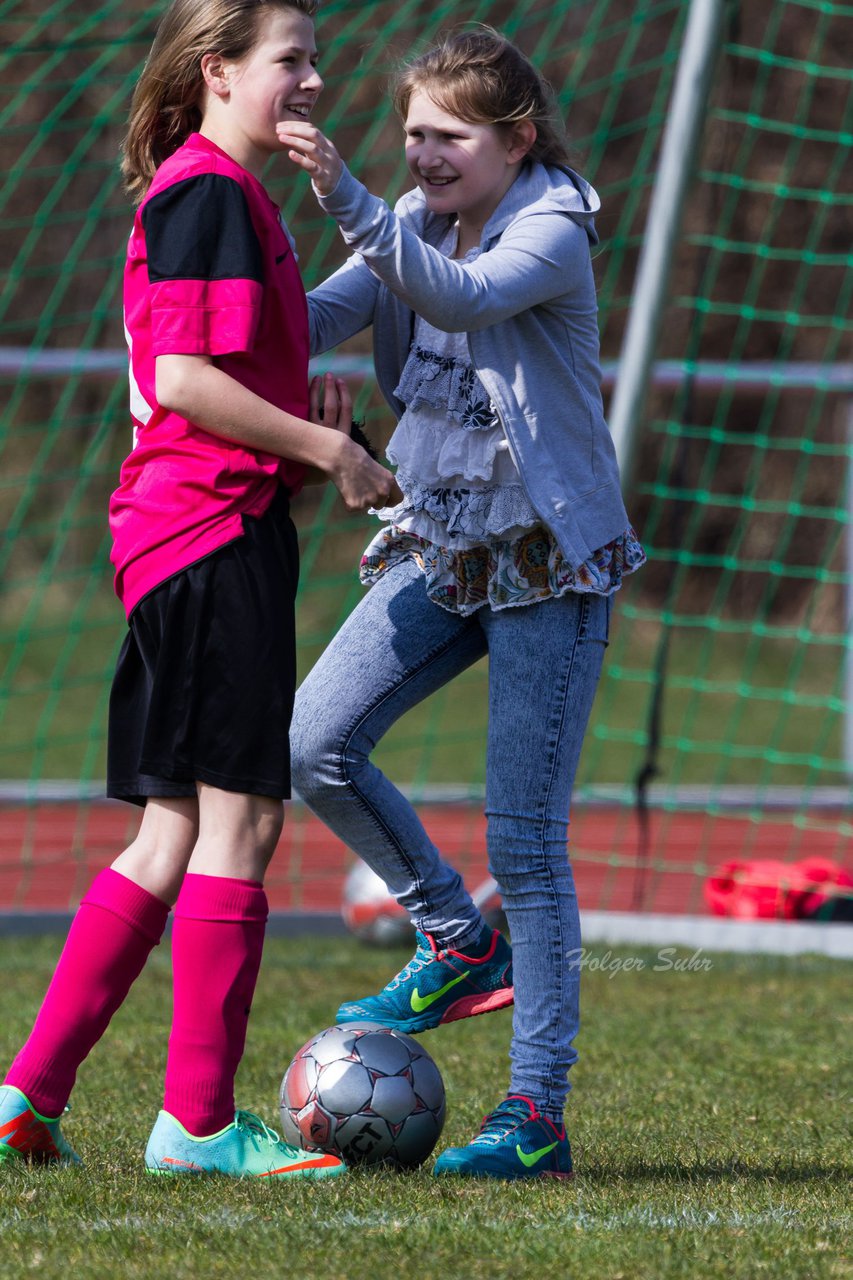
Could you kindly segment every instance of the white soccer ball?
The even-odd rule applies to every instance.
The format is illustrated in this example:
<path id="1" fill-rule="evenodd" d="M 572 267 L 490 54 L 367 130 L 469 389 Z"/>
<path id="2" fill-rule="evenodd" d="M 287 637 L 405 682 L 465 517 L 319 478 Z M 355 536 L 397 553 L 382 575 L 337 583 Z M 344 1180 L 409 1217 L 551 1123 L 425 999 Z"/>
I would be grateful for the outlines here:
<path id="1" fill-rule="evenodd" d="M 391 895 L 382 879 L 364 863 L 359 861 L 353 867 L 344 882 L 341 913 L 347 928 L 361 940 L 372 945 L 385 946 L 402 945 L 412 940 L 413 928 L 408 914 Z"/>

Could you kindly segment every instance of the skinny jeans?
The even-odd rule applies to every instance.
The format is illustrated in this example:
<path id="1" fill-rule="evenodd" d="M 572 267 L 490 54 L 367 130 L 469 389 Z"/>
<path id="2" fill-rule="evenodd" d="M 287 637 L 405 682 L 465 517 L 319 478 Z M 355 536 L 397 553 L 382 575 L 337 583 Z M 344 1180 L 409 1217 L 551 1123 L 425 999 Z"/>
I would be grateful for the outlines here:
<path id="1" fill-rule="evenodd" d="M 444 860 L 410 803 L 369 758 L 374 747 L 401 715 L 488 654 L 488 726 L 486 787 L 488 866 L 502 895 L 513 949 L 514 1008 L 509 1091 L 529 1097 L 546 1116 L 562 1117 L 579 1018 L 579 912 L 567 845 L 571 790 L 608 639 L 610 598 L 580 593 L 497 611 L 485 607 L 466 617 L 446 611 L 428 598 L 422 573 L 413 562 L 401 562 L 371 586 L 298 690 L 291 730 L 293 783 L 308 807 L 384 880 L 418 928 L 433 935 L 440 946 L 464 950 L 478 935 L 483 921 L 458 872 Z"/>

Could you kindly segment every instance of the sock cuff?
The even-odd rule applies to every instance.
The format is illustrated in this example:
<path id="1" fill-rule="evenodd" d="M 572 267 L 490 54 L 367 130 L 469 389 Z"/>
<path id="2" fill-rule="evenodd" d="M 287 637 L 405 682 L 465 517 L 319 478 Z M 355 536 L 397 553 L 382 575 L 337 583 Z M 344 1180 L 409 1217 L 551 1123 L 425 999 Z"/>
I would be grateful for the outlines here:
<path id="1" fill-rule="evenodd" d="M 185 919 L 242 921 L 265 923 L 269 913 L 267 897 L 262 883 L 243 879 L 188 873 L 184 879 L 175 908 L 175 917 Z"/>
<path id="2" fill-rule="evenodd" d="M 170 908 L 168 904 L 125 876 L 110 868 L 105 868 L 96 876 L 80 905 L 99 908 L 110 912 L 132 928 L 154 945 L 159 943 L 165 928 Z"/>

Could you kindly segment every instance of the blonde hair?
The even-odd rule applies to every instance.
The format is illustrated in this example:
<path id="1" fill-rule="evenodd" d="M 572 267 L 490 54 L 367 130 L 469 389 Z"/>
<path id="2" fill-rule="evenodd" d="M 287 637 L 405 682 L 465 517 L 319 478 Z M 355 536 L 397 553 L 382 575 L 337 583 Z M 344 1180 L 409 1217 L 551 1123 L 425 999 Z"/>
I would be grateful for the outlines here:
<path id="1" fill-rule="evenodd" d="M 319 0 L 172 0 L 159 25 L 152 46 L 133 95 L 128 127 L 122 149 L 122 173 L 125 187 L 137 203 L 143 198 L 159 165 L 200 127 L 203 82 L 200 62 L 206 53 L 215 53 L 235 62 L 250 53 L 258 39 L 261 16 L 275 9 L 294 9 L 313 19 L 319 6 Z"/>
<path id="2" fill-rule="evenodd" d="M 392 97 L 397 114 L 405 121 L 412 93 L 423 90 L 442 110 L 468 123 L 485 123 L 510 130 L 516 123 L 529 120 L 535 125 L 537 136 L 528 154 L 532 160 L 555 165 L 569 165 L 570 159 L 569 146 L 551 87 L 520 50 L 493 28 L 482 26 L 475 30 L 450 33 L 436 45 L 402 66 L 392 82 Z"/>

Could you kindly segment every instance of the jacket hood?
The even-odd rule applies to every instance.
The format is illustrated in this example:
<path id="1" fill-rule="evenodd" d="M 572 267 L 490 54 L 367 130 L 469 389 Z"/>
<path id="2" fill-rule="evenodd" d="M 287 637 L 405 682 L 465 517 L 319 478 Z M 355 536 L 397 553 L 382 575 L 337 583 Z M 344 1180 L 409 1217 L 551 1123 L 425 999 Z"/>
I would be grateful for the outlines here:
<path id="1" fill-rule="evenodd" d="M 536 162 L 524 165 L 515 181 L 506 193 L 484 228 L 482 239 L 483 245 L 501 235 L 508 225 L 521 213 L 560 212 L 569 216 L 586 230 L 592 248 L 598 244 L 599 238 L 594 223 L 594 217 L 600 208 L 600 200 L 596 191 L 582 176 L 567 166 L 547 166 Z M 446 227 L 446 219 L 429 213 L 424 195 L 418 188 L 404 195 L 397 207 L 399 213 L 405 212 L 423 222 L 425 237 L 431 241 L 428 231 L 435 221 Z"/>

